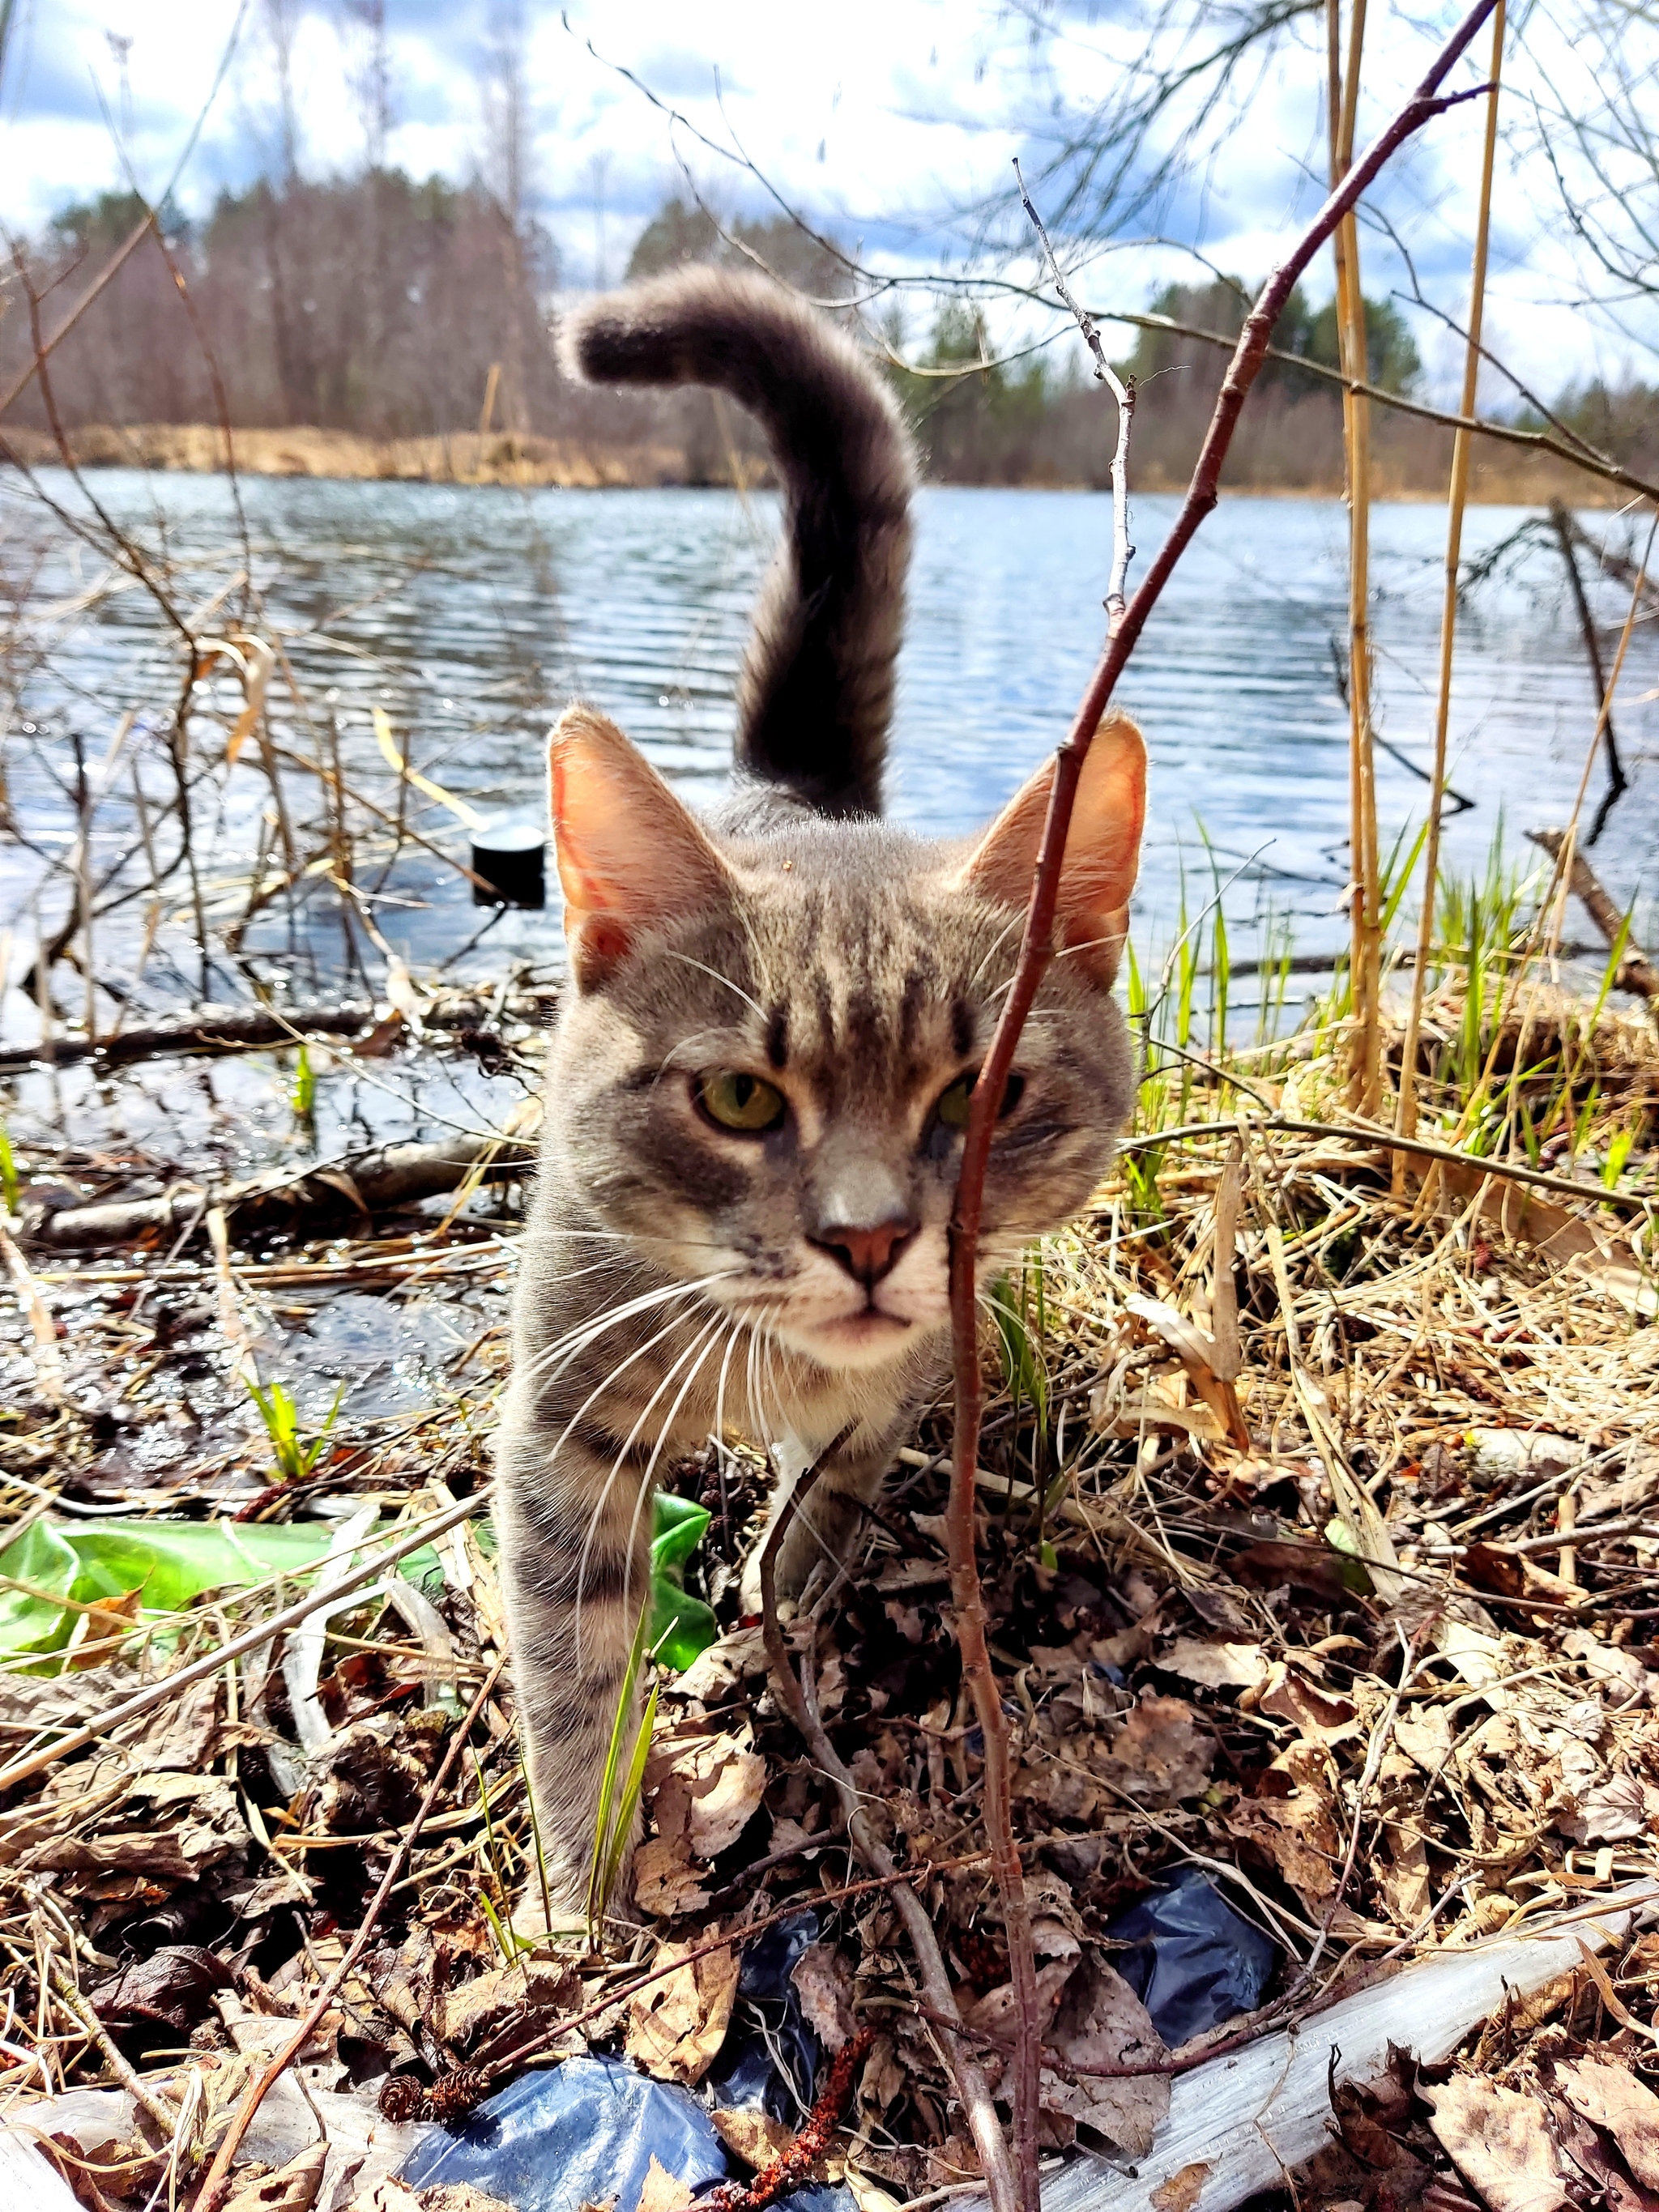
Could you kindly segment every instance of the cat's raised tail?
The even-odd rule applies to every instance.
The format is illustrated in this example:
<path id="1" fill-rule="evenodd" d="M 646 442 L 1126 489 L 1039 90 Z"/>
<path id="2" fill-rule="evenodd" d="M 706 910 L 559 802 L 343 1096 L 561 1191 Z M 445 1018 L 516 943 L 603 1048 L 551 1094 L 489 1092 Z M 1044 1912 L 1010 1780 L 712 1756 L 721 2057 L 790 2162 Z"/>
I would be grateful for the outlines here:
<path id="1" fill-rule="evenodd" d="M 761 422 L 786 495 L 786 530 L 755 617 L 739 688 L 738 763 L 754 777 L 788 790 L 822 814 L 840 816 L 878 814 L 902 616 L 915 461 L 899 407 L 866 355 L 837 325 L 765 277 L 701 267 L 642 282 L 579 308 L 565 321 L 564 344 L 569 367 L 586 381 L 658 386 L 698 384 L 724 390 Z"/>

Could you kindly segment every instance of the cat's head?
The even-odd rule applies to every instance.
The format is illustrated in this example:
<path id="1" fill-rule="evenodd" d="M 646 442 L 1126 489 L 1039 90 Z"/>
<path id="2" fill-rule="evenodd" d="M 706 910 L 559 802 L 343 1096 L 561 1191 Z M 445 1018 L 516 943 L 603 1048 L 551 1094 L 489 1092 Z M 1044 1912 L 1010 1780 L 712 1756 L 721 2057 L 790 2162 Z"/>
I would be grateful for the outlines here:
<path id="1" fill-rule="evenodd" d="M 552 806 L 573 981 L 553 1053 L 551 1115 L 561 1179 L 653 1268 L 703 1285 L 710 1307 L 754 1322 L 793 1352 L 830 1369 L 875 1369 L 904 1359 L 948 1326 L 946 1240 L 969 1097 L 1015 965 L 1053 771 L 1042 768 L 978 839 L 930 844 L 883 823 L 799 821 L 762 837 L 722 836 L 701 825 L 614 725 L 573 708 L 551 741 Z M 1145 810 L 1145 746 L 1132 723 L 1115 716 L 1097 732 L 1082 774 L 1060 886 L 1052 960 L 1022 1036 L 990 1153 L 980 1260 L 988 1274 L 1077 1210 L 1101 1175 L 1133 1100 L 1133 1054 L 1111 987 L 1124 937 Z"/>

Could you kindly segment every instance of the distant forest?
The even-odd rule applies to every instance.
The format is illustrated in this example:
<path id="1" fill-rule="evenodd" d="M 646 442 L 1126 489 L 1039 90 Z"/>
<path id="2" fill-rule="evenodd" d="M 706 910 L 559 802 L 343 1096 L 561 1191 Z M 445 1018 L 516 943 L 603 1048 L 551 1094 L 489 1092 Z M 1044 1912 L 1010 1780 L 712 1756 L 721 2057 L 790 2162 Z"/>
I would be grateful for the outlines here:
<path id="1" fill-rule="evenodd" d="M 158 237 L 147 237 L 51 361 L 49 400 L 63 428 L 229 422 L 240 429 L 310 427 L 379 441 L 447 436 L 488 427 L 508 436 L 650 450 L 654 477 L 708 483 L 755 477 L 764 459 L 748 424 L 702 393 L 646 396 L 585 392 L 562 377 L 553 342 L 560 274 L 551 239 L 533 223 L 513 219 L 487 188 L 379 169 L 347 179 L 260 181 L 194 223 L 164 208 Z M 1000 362 L 976 308 L 890 307 L 871 335 L 915 424 L 932 477 L 957 483 L 1104 484 L 1111 443 L 1110 410 L 1069 342 Z M 1266 489 L 1327 486 L 1341 480 L 1341 404 L 1334 386 L 1294 365 L 1271 362 L 1239 430 L 1228 478 Z M 108 194 L 65 210 L 28 251 L 29 288 L 10 271 L 0 289 L 0 389 L 27 367 L 34 319 L 47 330 L 143 217 L 133 197 Z M 1200 339 L 1140 328 L 1121 365 L 1139 382 L 1133 474 L 1149 489 L 1185 480 L 1218 387 L 1226 355 Z M 843 264 L 787 219 L 719 228 L 702 210 L 671 198 L 640 235 L 628 275 L 701 261 L 765 264 L 811 298 L 834 303 L 850 289 Z M 1568 391 L 1554 404 L 1571 425 L 1635 466 L 1659 465 L 1659 392 L 1637 383 Z M 1379 492 L 1443 486 L 1449 434 L 1420 420 L 1380 410 L 1374 438 Z M 1197 330 L 1236 334 L 1246 309 L 1243 287 L 1222 280 L 1166 287 L 1146 311 Z M 1405 318 L 1389 300 L 1367 301 L 1370 380 L 1388 390 L 1412 393 L 1422 370 Z M 1336 365 L 1334 309 L 1313 307 L 1299 289 L 1285 309 L 1274 343 L 1316 364 Z M 39 379 L 7 417 L 40 430 L 52 427 Z"/>

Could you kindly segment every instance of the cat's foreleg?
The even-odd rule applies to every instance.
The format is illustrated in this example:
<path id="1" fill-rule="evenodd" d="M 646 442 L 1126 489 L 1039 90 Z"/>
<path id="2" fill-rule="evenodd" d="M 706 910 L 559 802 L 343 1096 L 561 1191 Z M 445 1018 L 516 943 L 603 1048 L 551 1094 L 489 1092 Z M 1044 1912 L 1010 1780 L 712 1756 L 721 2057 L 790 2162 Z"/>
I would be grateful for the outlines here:
<path id="1" fill-rule="evenodd" d="M 499 1450 L 501 1570 L 510 1633 L 520 1730 L 550 1902 L 556 1911 L 580 1911 L 586 1899 L 604 1771 L 620 1703 L 628 1692 L 628 1664 L 642 1608 L 649 1600 L 652 1518 L 642 1462 L 649 1455 L 606 1438 L 533 1427 L 520 1430 L 505 1421 Z"/>
<path id="2" fill-rule="evenodd" d="M 778 1597 L 798 1597 L 821 1562 L 830 1574 L 852 1563 L 869 1525 L 866 1509 L 875 1502 L 910 1421 L 908 1407 L 904 1415 L 874 1428 L 862 1422 L 820 1474 L 803 1499 L 781 1543 L 777 1558 L 775 1586 Z M 784 1440 L 778 1454 L 783 1463 L 764 1527 L 745 1564 L 741 1595 L 747 1612 L 759 1609 L 759 1559 L 798 1485 L 817 1455 L 808 1444 L 792 1437 Z"/>

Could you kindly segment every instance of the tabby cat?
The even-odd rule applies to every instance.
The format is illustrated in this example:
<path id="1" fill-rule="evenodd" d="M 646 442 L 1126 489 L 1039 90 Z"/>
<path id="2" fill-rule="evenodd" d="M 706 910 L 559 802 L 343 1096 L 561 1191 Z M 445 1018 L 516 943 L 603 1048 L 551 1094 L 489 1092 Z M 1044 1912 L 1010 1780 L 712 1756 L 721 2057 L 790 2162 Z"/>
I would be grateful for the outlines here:
<path id="1" fill-rule="evenodd" d="M 582 309 L 566 334 L 573 369 L 591 381 L 718 386 L 759 418 L 784 489 L 785 530 L 749 643 L 739 691 L 736 796 L 711 818 L 694 817 L 611 721 L 576 704 L 551 736 L 551 801 L 571 980 L 550 1048 L 544 1137 L 515 1298 L 513 1372 L 498 1435 L 499 1531 L 519 1698 L 550 1886 L 562 1907 L 584 1895 L 602 1770 L 647 1587 L 653 1480 L 715 1431 L 770 1443 L 789 1480 L 855 1422 L 781 1547 L 779 1588 L 798 1594 L 817 1563 L 855 1558 L 864 1516 L 919 1407 L 938 1389 L 949 1353 L 946 1234 L 969 1100 L 1014 963 L 1053 772 L 1046 764 L 977 838 L 930 843 L 878 819 L 908 548 L 914 454 L 896 403 L 849 337 L 763 279 L 699 269 L 635 286 Z M 1133 1053 L 1112 990 L 1145 812 L 1145 749 L 1132 724 L 1112 718 L 1089 752 L 1072 825 L 1050 965 L 1000 1106 L 978 1260 L 982 1281 L 1076 1211 L 1098 1181 L 1133 1099 Z"/>

